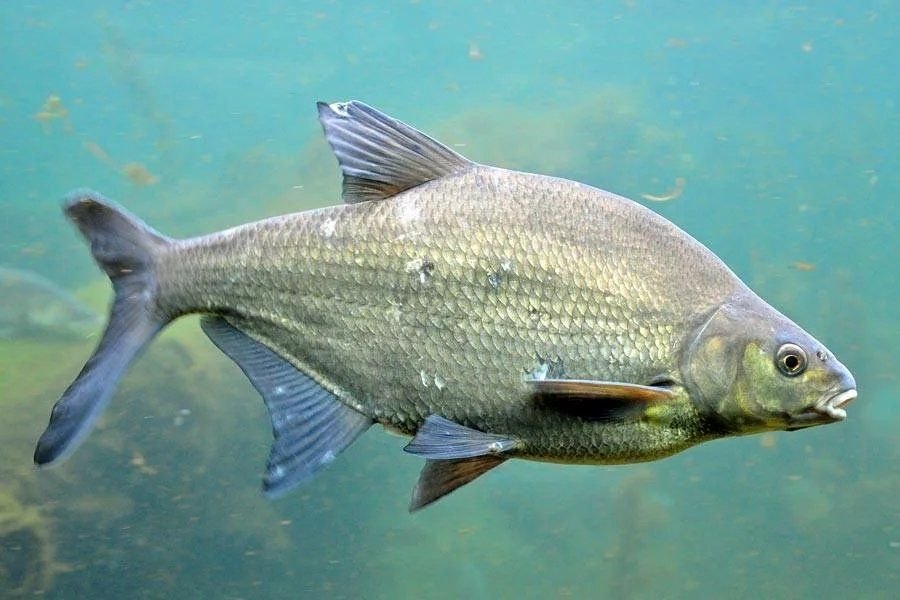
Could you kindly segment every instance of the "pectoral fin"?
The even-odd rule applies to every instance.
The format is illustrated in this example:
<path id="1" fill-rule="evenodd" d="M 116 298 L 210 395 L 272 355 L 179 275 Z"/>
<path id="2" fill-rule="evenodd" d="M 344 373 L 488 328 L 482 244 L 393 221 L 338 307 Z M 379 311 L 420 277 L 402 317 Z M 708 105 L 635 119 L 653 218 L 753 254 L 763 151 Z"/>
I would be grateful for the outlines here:
<path id="1" fill-rule="evenodd" d="M 543 407 L 593 421 L 613 422 L 638 419 L 651 405 L 669 402 L 676 396 L 671 389 L 661 386 L 649 386 L 629 383 L 566 379 L 528 380 L 529 385 L 533 388 L 535 402 Z"/>
<path id="2" fill-rule="evenodd" d="M 403 450 L 428 459 L 414 488 L 410 505 L 410 511 L 418 510 L 471 481 L 506 460 L 502 454 L 518 447 L 518 440 L 505 436 L 477 431 L 436 415 L 429 415 L 419 429 L 415 437 Z"/>

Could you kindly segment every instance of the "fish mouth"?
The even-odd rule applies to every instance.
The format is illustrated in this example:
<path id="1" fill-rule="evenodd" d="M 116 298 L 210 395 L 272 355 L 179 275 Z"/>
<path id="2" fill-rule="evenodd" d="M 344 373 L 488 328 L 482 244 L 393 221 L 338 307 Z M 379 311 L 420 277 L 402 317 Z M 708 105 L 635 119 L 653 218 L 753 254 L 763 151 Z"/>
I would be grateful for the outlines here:
<path id="1" fill-rule="evenodd" d="M 823 398 L 810 409 L 792 417 L 788 425 L 788 430 L 794 430 L 812 426 L 840 421 L 845 419 L 847 414 L 844 408 L 857 397 L 857 391 L 854 387 Z"/>

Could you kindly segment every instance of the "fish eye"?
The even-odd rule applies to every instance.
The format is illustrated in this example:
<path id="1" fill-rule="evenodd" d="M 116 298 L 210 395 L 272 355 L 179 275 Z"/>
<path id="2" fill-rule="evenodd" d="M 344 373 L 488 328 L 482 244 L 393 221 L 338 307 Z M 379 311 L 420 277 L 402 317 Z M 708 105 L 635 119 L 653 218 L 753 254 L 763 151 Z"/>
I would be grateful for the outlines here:
<path id="1" fill-rule="evenodd" d="M 775 357 L 775 362 L 780 371 L 787 376 L 795 376 L 800 374 L 806 369 L 807 363 L 807 356 L 803 349 L 796 345 L 791 343 L 784 343 L 778 350 Z"/>

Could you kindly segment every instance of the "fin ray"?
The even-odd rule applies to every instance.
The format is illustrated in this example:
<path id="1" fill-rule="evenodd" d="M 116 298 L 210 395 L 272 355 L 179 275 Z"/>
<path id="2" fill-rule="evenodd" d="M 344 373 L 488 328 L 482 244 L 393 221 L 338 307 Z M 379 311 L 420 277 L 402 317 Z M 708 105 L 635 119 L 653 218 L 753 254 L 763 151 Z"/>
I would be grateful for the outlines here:
<path id="1" fill-rule="evenodd" d="M 627 421 L 639 418 L 649 406 L 667 402 L 675 398 L 675 393 L 667 387 L 659 386 L 649 386 L 629 383 L 567 379 L 536 379 L 527 381 L 534 391 L 534 401 L 540 406 L 547 409 L 592 421 L 609 422 Z"/>
<path id="2" fill-rule="evenodd" d="M 76 378 L 53 407 L 48 425 L 37 443 L 34 454 L 34 464 L 41 466 L 59 462 L 72 453 L 90 431 L 94 423 L 108 403 L 127 368 L 171 318 L 158 314 L 154 307 L 156 291 L 155 254 L 174 242 L 150 228 L 139 219 L 98 193 L 90 190 L 75 190 L 64 202 L 64 212 L 89 242 L 95 262 L 110 277 L 115 293 L 106 328 L 97 347 Z"/>
<path id="3" fill-rule="evenodd" d="M 472 481 L 486 472 L 503 463 L 507 458 L 497 455 L 487 455 L 462 459 L 440 460 L 428 459 L 421 472 L 420 476 L 413 490 L 409 507 L 410 512 L 416 511 L 432 503 L 462 486 Z"/>
<path id="4" fill-rule="evenodd" d="M 326 466 L 372 424 L 372 419 L 341 402 L 336 396 L 265 345 L 250 337 L 223 317 L 207 316 L 201 319 L 201 327 L 214 344 L 238 365 L 264 400 L 272 423 L 274 442 L 269 455 L 263 483 L 264 492 L 270 497 L 278 497 L 313 477 L 320 469 Z"/>
<path id="5" fill-rule="evenodd" d="M 651 386 L 619 382 L 569 379 L 534 379 L 527 381 L 538 393 L 544 395 L 553 395 L 559 397 L 590 399 L 615 399 L 643 403 L 667 402 L 674 397 L 674 392 L 666 387 L 660 386 Z"/>
<path id="6" fill-rule="evenodd" d="M 343 103 L 318 103 L 319 118 L 327 139 L 337 158 L 344 176 L 343 194 L 345 202 L 352 203 L 386 198 L 421 184 L 469 168 L 473 163 L 438 141 L 408 125 L 392 118 L 361 102 L 351 101 Z"/>
<path id="7" fill-rule="evenodd" d="M 487 455 L 495 455 L 515 449 L 520 443 L 516 440 L 505 436 L 477 431 L 436 415 L 429 415 L 420 427 L 415 436 L 404 449 L 407 452 L 430 459 L 456 459 Z"/>

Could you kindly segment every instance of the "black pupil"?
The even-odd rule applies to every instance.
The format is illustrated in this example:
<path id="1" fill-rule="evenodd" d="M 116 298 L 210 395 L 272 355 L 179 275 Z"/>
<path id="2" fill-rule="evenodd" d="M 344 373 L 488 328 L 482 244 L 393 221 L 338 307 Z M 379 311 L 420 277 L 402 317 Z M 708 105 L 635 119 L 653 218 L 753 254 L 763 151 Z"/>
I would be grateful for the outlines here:
<path id="1" fill-rule="evenodd" d="M 800 360 L 798 356 L 794 354 L 789 354 L 784 357 L 783 362 L 786 368 L 790 371 L 794 371 L 799 368 L 800 364 Z"/>

